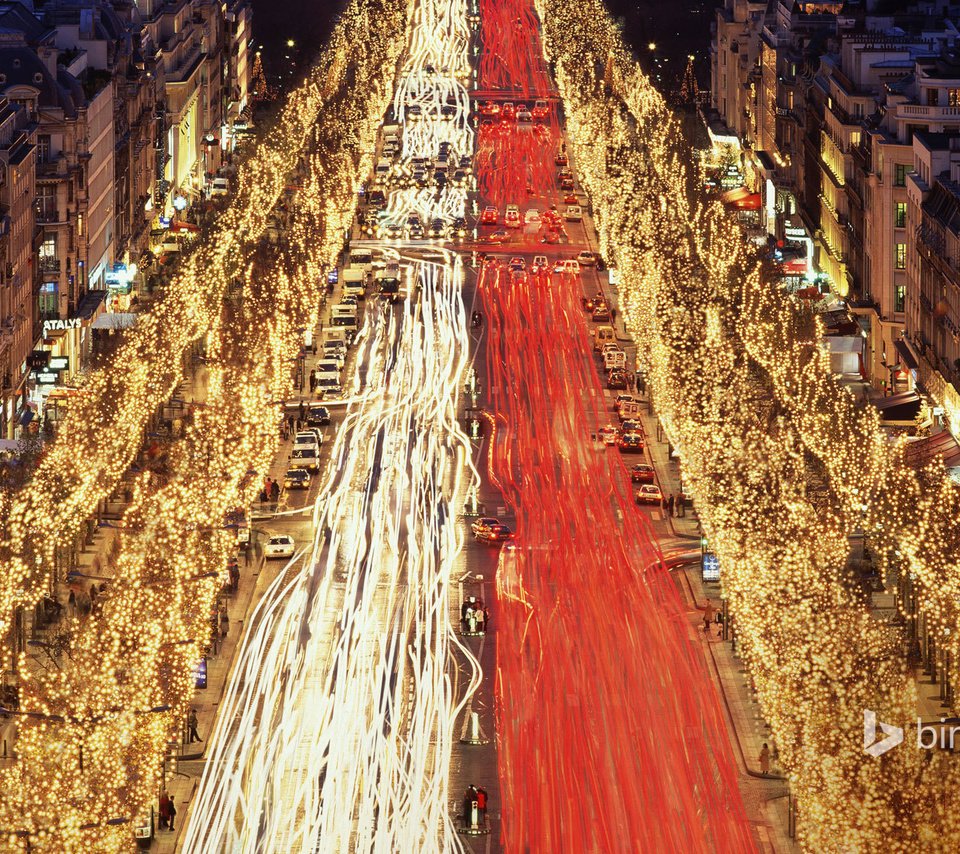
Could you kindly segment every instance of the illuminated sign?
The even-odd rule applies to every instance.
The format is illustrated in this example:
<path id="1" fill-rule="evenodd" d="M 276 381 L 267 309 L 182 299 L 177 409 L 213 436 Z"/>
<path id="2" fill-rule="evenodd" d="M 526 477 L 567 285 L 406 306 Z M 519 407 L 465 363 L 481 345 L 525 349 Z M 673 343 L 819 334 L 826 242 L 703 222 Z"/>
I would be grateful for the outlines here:
<path id="1" fill-rule="evenodd" d="M 711 552 L 705 552 L 702 557 L 702 581 L 719 581 L 720 577 L 720 569 L 718 556 Z"/>
<path id="2" fill-rule="evenodd" d="M 49 363 L 49 369 L 52 371 L 60 371 L 69 370 L 69 356 L 61 356 L 59 357 L 51 357 Z"/>
<path id="3" fill-rule="evenodd" d="M 195 668 L 194 672 L 195 688 L 198 689 L 205 689 L 207 686 L 207 662 L 205 657 L 200 659 Z"/>
<path id="4" fill-rule="evenodd" d="M 83 321 L 79 318 L 71 318 L 67 319 L 45 320 L 43 326 L 43 332 L 63 330 L 67 330 L 81 327 Z"/>

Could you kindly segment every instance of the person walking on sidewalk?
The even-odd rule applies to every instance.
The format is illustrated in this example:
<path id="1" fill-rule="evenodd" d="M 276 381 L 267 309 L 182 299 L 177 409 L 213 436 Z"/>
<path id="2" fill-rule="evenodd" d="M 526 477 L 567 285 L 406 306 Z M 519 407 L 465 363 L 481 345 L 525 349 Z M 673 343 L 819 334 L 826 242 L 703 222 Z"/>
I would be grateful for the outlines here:
<path id="1" fill-rule="evenodd" d="M 486 824 L 487 804 L 487 791 L 482 787 L 477 788 L 477 800 L 479 816 L 481 825 Z"/>
<path id="2" fill-rule="evenodd" d="M 759 760 L 762 774 L 767 777 L 770 772 L 770 752 L 767 743 L 764 743 L 759 755 Z"/>
<path id="3" fill-rule="evenodd" d="M 202 742 L 202 740 L 198 733 L 198 717 L 195 709 L 191 708 L 188 718 L 189 743 Z"/>
<path id="4" fill-rule="evenodd" d="M 278 480 L 273 480 L 271 488 L 271 500 L 274 502 L 278 502 L 280 497 L 281 488 Z"/>
<path id="5" fill-rule="evenodd" d="M 227 607 L 223 607 L 220 614 L 220 631 L 223 638 L 227 637 L 229 629 L 229 619 Z"/>
<path id="6" fill-rule="evenodd" d="M 676 498 L 676 516 L 682 518 L 685 514 L 685 499 L 682 493 L 679 493 Z"/>
<path id="7" fill-rule="evenodd" d="M 315 370 L 311 370 L 309 377 L 309 384 L 310 394 L 313 395 L 315 391 L 317 383 L 317 378 Z"/>
<path id="8" fill-rule="evenodd" d="M 176 810 L 173 799 L 168 796 L 169 804 L 169 830 L 174 832 L 175 828 L 175 820 L 177 811 Z"/>
<path id="9" fill-rule="evenodd" d="M 307 412 L 305 403 L 301 399 L 298 409 L 299 415 L 298 428 L 300 423 L 304 423 L 306 419 Z"/>
<path id="10" fill-rule="evenodd" d="M 673 494 L 670 494 L 667 499 L 667 515 L 672 517 L 674 512 L 674 504 L 675 500 Z"/>
<path id="11" fill-rule="evenodd" d="M 703 619 L 705 633 L 709 638 L 710 628 L 713 622 L 715 613 L 715 609 L 711 602 L 708 600 L 704 608 Z"/>
<path id="12" fill-rule="evenodd" d="M 168 794 L 164 791 L 159 800 L 159 829 L 167 829 L 170 823 L 170 806 L 171 802 Z"/>

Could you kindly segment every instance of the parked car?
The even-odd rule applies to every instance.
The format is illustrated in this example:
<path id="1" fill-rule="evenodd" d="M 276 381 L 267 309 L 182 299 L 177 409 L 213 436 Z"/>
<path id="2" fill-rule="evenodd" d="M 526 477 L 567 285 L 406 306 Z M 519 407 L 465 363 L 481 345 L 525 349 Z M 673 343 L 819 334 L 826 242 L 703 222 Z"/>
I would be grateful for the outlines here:
<path id="1" fill-rule="evenodd" d="M 292 536 L 283 534 L 285 535 L 274 535 L 269 537 L 265 549 L 265 555 L 267 559 L 292 557 L 295 551 L 295 543 Z"/>
<path id="2" fill-rule="evenodd" d="M 329 411 L 326 407 L 313 405 L 309 408 L 307 416 L 307 424 L 312 427 L 317 426 L 324 426 L 330 424 L 330 415 Z"/>
<path id="3" fill-rule="evenodd" d="M 607 388 L 612 390 L 617 389 L 623 390 L 627 388 L 627 383 L 625 371 L 619 369 L 615 369 L 608 374 L 607 384 Z"/>

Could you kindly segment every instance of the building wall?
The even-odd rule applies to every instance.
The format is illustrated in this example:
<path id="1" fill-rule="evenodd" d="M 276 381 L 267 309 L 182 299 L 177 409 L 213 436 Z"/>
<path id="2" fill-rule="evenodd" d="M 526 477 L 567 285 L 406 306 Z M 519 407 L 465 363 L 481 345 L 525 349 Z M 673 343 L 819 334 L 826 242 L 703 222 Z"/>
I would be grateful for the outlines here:
<path id="1" fill-rule="evenodd" d="M 113 108 L 114 90 L 112 81 L 91 100 L 86 112 L 85 185 L 85 203 L 81 208 L 82 213 L 85 207 L 87 234 L 80 234 L 81 240 L 86 242 L 87 248 L 86 255 L 88 287 L 99 289 L 103 287 L 106 269 L 114 260 L 115 173 L 114 113 Z"/>

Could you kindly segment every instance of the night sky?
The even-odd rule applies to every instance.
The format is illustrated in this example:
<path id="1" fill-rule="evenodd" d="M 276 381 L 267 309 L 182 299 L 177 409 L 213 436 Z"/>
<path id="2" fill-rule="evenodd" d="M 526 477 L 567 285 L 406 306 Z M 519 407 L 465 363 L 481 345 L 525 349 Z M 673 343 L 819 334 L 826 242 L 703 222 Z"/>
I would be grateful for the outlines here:
<path id="1" fill-rule="evenodd" d="M 698 61 L 698 75 L 702 86 L 706 81 L 710 22 L 715 4 L 712 0 L 606 0 L 613 14 L 624 18 L 627 33 L 645 70 L 660 78 L 658 82 L 669 92 L 675 89 L 685 67 L 687 54 L 694 54 Z M 273 79 L 312 59 L 328 35 L 333 18 L 345 4 L 345 0 L 253 0 L 256 43 L 263 46 L 266 72 Z M 291 50 L 286 43 L 290 38 L 297 44 Z M 647 46 L 653 41 L 657 49 L 652 53 Z"/>

